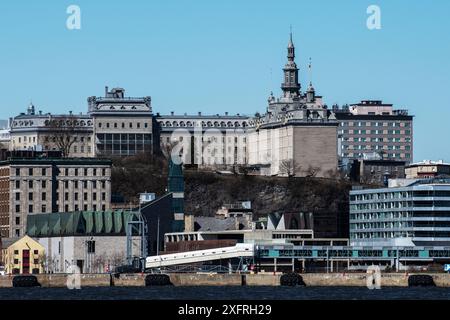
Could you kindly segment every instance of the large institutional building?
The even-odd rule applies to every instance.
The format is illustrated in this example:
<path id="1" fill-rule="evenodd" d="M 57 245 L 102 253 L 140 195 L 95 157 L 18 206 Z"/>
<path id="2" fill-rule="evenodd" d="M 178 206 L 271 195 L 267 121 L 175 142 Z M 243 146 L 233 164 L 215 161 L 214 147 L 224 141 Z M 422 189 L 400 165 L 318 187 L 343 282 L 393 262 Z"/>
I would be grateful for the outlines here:
<path id="1" fill-rule="evenodd" d="M 37 213 L 67 212 L 80 211 L 104 211 L 110 209 L 111 197 L 111 161 L 105 159 L 83 158 L 34 158 L 12 157 L 8 160 L 0 162 L 0 236 L 18 238 L 25 234 L 28 216 Z"/>
<path id="2" fill-rule="evenodd" d="M 200 113 L 193 115 L 169 115 L 153 114 L 150 96 L 137 98 L 125 96 L 125 90 L 121 88 L 106 89 L 104 97 L 88 97 L 88 114 L 53 115 L 35 111 L 35 107 L 31 105 L 26 112 L 10 120 L 10 150 L 60 150 L 67 157 L 128 156 L 143 152 L 158 152 L 161 147 L 181 156 L 183 163 L 206 167 L 228 167 L 244 166 L 265 175 L 314 176 L 324 177 L 332 175 L 338 168 L 338 162 L 342 159 L 361 159 L 374 154 L 388 160 L 401 160 L 409 163 L 413 161 L 413 138 L 412 117 L 403 110 L 394 110 L 392 105 L 369 100 L 343 108 L 336 107 L 328 108 L 311 83 L 303 90 L 299 80 L 299 69 L 295 61 L 295 49 L 291 35 L 287 50 L 287 62 L 283 69 L 282 95 L 278 99 L 271 93 L 265 113 L 252 116 L 223 114 L 205 115 Z"/>

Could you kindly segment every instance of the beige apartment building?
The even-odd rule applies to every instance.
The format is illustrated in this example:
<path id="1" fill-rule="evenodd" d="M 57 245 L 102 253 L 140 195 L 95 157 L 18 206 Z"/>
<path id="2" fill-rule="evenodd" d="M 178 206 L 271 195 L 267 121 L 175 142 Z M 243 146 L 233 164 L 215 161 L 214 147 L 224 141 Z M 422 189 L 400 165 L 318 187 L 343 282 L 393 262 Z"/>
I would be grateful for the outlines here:
<path id="1" fill-rule="evenodd" d="M 63 158 L 59 159 L 41 158 L 10 158 L 9 160 L 0 162 L 0 231 L 2 237 L 19 238 L 25 234 L 28 214 L 33 214 L 59 212 L 88 211 L 102 211 L 110 209 L 111 195 L 111 161 L 89 158 Z"/>
<path id="2" fill-rule="evenodd" d="M 375 155 L 379 155 L 382 159 L 404 161 L 410 164 L 413 160 L 413 116 L 409 115 L 407 110 L 395 110 L 392 104 L 386 104 L 379 100 L 364 100 L 357 104 L 352 105 L 348 107 L 333 110 L 339 123 L 338 133 L 339 135 L 339 154 L 342 158 L 355 159 L 363 159 Z"/>

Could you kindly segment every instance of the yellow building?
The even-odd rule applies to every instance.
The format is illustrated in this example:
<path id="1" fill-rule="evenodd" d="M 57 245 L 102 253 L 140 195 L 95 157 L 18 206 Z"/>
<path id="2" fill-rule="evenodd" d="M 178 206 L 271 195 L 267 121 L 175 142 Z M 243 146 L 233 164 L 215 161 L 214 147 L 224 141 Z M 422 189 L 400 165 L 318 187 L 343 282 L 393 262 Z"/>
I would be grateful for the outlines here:
<path id="1" fill-rule="evenodd" d="M 40 243 L 28 236 L 25 236 L 7 246 L 4 239 L 3 244 L 2 257 L 6 275 L 7 274 L 34 274 L 43 272 L 42 259 L 44 256 L 44 248 Z"/>

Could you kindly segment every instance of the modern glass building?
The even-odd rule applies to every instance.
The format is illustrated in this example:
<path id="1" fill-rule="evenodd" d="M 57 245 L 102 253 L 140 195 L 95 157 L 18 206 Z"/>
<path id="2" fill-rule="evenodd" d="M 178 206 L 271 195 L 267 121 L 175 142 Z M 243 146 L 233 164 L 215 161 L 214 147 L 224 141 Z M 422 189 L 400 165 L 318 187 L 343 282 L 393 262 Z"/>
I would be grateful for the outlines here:
<path id="1" fill-rule="evenodd" d="M 354 190 L 350 192 L 350 237 L 351 245 L 360 246 L 450 246 L 450 179 L 431 179 L 427 180 L 409 180 L 409 184 L 400 187 L 377 189 Z"/>

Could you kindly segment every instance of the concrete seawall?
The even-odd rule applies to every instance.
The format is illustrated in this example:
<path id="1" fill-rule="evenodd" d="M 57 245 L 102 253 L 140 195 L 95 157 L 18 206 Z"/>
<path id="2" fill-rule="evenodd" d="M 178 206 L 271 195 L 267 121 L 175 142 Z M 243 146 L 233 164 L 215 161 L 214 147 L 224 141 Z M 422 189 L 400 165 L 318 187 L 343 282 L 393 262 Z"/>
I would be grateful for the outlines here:
<path id="1" fill-rule="evenodd" d="M 169 274 L 171 282 L 174 286 L 274 286 L 280 286 L 280 274 L 249 274 L 245 275 L 235 274 Z M 116 276 L 107 274 L 80 274 L 81 287 L 118 286 L 128 287 L 137 286 L 145 286 L 145 280 L 146 274 L 121 274 Z M 357 286 L 362 287 L 366 286 L 366 273 L 355 273 L 345 274 L 341 273 L 325 274 L 312 274 L 301 274 L 304 281 L 307 286 Z M 42 287 L 66 287 L 67 283 L 68 275 L 64 274 L 36 275 Z M 387 287 L 408 287 L 408 275 L 401 273 L 387 273 L 382 275 L 381 285 Z M 450 274 L 431 274 L 437 287 L 450 287 Z M 12 276 L 0 276 L 0 288 L 12 287 Z"/>

